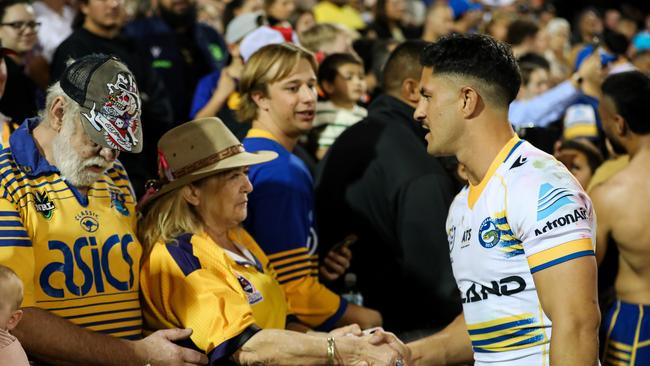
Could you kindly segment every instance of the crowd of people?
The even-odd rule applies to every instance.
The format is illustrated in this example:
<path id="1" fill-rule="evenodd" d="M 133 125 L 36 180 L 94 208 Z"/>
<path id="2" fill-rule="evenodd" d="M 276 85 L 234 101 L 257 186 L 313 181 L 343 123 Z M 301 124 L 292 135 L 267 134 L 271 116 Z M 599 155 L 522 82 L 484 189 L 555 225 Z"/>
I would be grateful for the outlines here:
<path id="1" fill-rule="evenodd" d="M 569 20 L 558 16 L 554 1 L 428 0 L 78 0 L 1 0 L 0 5 L 0 335 L 0 366 L 49 365 L 489 365 L 645 365 L 650 363 L 650 232 L 647 227 L 650 133 L 650 14 L 630 4 L 584 8 Z"/>

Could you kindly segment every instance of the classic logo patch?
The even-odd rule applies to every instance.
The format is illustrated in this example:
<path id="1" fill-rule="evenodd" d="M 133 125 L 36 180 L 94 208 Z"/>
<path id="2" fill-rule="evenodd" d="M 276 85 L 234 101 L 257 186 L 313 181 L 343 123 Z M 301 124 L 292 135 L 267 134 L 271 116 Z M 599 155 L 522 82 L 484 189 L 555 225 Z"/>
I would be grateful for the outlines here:
<path id="1" fill-rule="evenodd" d="M 92 233 L 96 232 L 99 228 L 99 218 L 97 214 L 92 211 L 88 210 L 84 210 L 75 216 L 75 218 L 79 223 L 82 228 L 88 233 Z"/>

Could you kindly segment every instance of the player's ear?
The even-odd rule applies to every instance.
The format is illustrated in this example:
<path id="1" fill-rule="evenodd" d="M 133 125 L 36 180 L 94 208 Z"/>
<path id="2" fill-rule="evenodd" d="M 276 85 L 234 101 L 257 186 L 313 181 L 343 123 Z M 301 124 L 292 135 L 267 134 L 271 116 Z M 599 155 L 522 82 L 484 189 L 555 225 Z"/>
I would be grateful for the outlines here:
<path id="1" fill-rule="evenodd" d="M 625 120 L 620 114 L 616 114 L 614 117 L 614 127 L 615 131 L 618 136 L 624 136 L 627 134 L 628 130 L 627 122 Z"/>
<path id="2" fill-rule="evenodd" d="M 483 108 L 483 101 L 480 95 L 477 90 L 469 86 L 465 86 L 460 89 L 459 98 L 458 102 L 462 116 L 466 119 L 470 119 L 476 116 Z"/>

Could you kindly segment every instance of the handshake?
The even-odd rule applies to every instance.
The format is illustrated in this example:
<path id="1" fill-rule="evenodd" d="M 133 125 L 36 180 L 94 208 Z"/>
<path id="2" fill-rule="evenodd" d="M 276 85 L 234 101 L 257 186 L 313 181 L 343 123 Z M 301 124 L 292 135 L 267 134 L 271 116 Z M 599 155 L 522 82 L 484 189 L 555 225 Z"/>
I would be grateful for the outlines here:
<path id="1" fill-rule="evenodd" d="M 362 331 L 358 325 L 355 324 L 336 329 L 327 334 L 328 344 L 327 350 L 328 360 L 328 365 L 333 365 L 342 366 L 346 365 L 357 366 L 407 366 L 411 365 L 411 356 L 409 348 L 393 334 L 385 331 L 381 328 L 372 328 Z"/>

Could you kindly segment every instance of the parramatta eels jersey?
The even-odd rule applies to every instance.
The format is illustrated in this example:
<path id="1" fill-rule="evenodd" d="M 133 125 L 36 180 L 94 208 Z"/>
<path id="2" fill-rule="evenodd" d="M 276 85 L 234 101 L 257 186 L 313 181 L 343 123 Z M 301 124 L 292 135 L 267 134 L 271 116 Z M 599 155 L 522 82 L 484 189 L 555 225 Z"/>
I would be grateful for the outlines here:
<path id="1" fill-rule="evenodd" d="M 85 328 L 123 338 L 136 339 L 141 337 L 142 320 L 139 299 L 139 267 L 141 247 L 135 234 L 136 224 L 135 204 L 130 183 L 122 166 L 117 161 L 90 187 L 87 197 L 81 196 L 39 152 L 30 132 L 39 124 L 37 118 L 25 122 L 10 136 L 10 145 L 0 147 L 0 263 L 12 268 L 24 283 L 24 298 L 22 306 L 42 308 Z"/>
<path id="2" fill-rule="evenodd" d="M 504 147 L 497 156 L 479 185 L 467 187 L 458 194 L 451 206 L 446 226 L 454 275 L 462 298 L 465 320 L 472 343 L 477 366 L 497 362 L 501 365 L 516 366 L 549 365 L 551 322 L 542 309 L 533 278 L 534 273 L 575 258 L 594 255 L 595 231 L 595 219 L 590 199 L 564 166 L 552 157 L 515 136 Z"/>

